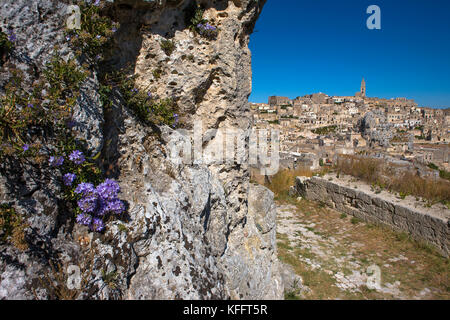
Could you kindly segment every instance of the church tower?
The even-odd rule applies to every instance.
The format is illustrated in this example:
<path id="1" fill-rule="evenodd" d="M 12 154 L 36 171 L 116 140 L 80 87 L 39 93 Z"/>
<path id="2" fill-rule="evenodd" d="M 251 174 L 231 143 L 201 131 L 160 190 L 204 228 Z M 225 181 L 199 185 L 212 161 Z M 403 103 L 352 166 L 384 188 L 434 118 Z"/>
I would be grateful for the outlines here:
<path id="1" fill-rule="evenodd" d="M 361 97 L 366 97 L 366 84 L 364 79 L 363 77 L 361 84 L 361 89 L 360 94 L 361 92 Z"/>

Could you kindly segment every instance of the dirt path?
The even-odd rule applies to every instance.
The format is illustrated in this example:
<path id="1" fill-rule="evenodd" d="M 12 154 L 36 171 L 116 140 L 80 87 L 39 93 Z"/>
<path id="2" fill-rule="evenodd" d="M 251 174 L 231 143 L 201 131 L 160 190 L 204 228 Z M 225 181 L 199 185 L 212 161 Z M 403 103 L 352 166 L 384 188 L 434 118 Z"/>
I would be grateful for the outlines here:
<path id="1" fill-rule="evenodd" d="M 287 264 L 292 265 L 296 273 L 303 278 L 303 283 L 307 288 L 298 296 L 290 295 L 289 298 L 315 299 L 450 299 L 450 266 L 449 259 L 443 258 L 430 247 L 412 240 L 406 234 L 394 232 L 386 228 L 365 223 L 349 216 L 342 215 L 317 203 L 304 200 L 299 201 L 291 200 L 278 203 L 277 239 L 280 260 Z"/>

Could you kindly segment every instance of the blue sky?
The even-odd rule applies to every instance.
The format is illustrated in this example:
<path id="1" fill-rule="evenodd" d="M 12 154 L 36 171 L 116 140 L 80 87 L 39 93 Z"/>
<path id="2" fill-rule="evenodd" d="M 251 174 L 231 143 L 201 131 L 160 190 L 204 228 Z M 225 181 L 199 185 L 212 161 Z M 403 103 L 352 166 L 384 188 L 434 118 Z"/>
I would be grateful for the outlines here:
<path id="1" fill-rule="evenodd" d="M 362 77 L 366 79 L 368 96 L 385 98 L 400 97 L 414 98 L 420 106 L 441 107 L 450 107 L 450 0 L 338 0 L 268 0 L 256 25 L 255 32 L 251 35 L 250 46 L 252 53 L 253 83 L 253 92 L 249 99 L 252 102 L 266 102 L 270 95 L 287 96 L 291 98 L 317 92 L 322 92 L 332 95 L 353 95 L 358 91 Z M 369 16 L 366 12 L 369 5 L 378 5 L 381 10 L 381 30 L 369 30 L 366 26 L 366 21 Z"/>

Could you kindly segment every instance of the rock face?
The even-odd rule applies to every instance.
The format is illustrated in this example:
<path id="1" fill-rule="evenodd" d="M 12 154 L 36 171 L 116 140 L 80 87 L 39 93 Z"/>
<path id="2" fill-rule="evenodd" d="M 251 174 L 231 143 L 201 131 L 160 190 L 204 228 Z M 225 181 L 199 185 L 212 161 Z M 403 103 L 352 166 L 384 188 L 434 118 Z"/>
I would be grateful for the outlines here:
<path id="1" fill-rule="evenodd" d="M 450 226 L 449 222 L 450 212 L 445 206 L 440 207 L 426 208 L 421 204 L 414 204 L 413 197 L 409 197 L 404 200 L 399 200 L 391 194 L 385 191 L 377 194 L 366 185 L 362 183 L 356 183 L 349 177 L 343 177 L 338 180 L 329 176 L 324 176 L 324 178 L 314 177 L 310 179 L 302 177 L 297 177 L 294 189 L 302 196 L 309 200 L 320 201 L 338 211 L 352 215 L 365 221 L 386 225 L 394 229 L 408 232 L 414 237 L 432 244 L 446 256 L 450 254 Z"/>
<path id="2" fill-rule="evenodd" d="M 11 204 L 30 224 L 27 233 L 31 248 L 21 253 L 10 245 L 0 245 L 0 298 L 43 299 L 51 297 L 49 290 L 38 281 L 39 275 L 50 270 L 49 258 L 57 257 L 62 263 L 61 272 L 71 265 L 79 267 L 84 277 L 91 269 L 77 298 L 119 299 L 282 299 L 284 290 L 276 256 L 275 206 L 271 192 L 262 187 L 250 185 L 247 161 L 248 147 L 238 155 L 245 161 L 227 163 L 214 162 L 178 163 L 170 160 L 170 149 L 183 144 L 192 132 L 193 122 L 201 120 L 203 131 L 203 148 L 221 142 L 217 129 L 234 128 L 247 133 L 251 126 L 247 100 L 251 90 L 251 57 L 248 48 L 249 37 L 265 1 L 200 1 L 205 8 L 205 17 L 220 28 L 217 40 L 207 40 L 193 34 L 183 20 L 190 1 L 129 1 L 108 3 L 110 14 L 122 24 L 115 38 L 116 45 L 115 54 L 106 64 L 120 66 L 131 64 L 134 68 L 138 88 L 162 97 L 173 97 L 177 102 L 186 127 L 184 133 L 165 126 L 159 128 L 159 139 L 154 133 L 154 129 L 141 124 L 123 104 L 120 92 L 113 92 L 112 105 L 106 112 L 101 106 L 96 72 L 84 84 L 81 98 L 75 110 L 76 127 L 92 155 L 102 151 L 101 158 L 109 175 L 120 181 L 121 196 L 128 204 L 128 220 L 108 222 L 105 234 L 93 234 L 76 224 L 65 212 L 64 203 L 56 197 L 60 187 L 58 179 L 49 178 L 41 169 L 5 167 L 0 176 L 0 200 Z M 27 71 L 34 66 L 42 68 L 56 43 L 64 55 L 71 56 L 71 51 L 65 46 L 63 33 L 66 4 L 59 1 L 41 0 L 31 1 L 3 1 L 0 10 L 4 25 L 13 28 L 18 37 L 16 53 L 29 57 L 32 65 L 16 60 Z M 168 56 L 161 48 L 161 40 L 174 40 L 175 50 Z M 161 72 L 158 78 L 152 71 L 156 69 Z M 247 147 L 248 133 L 244 137 Z"/>

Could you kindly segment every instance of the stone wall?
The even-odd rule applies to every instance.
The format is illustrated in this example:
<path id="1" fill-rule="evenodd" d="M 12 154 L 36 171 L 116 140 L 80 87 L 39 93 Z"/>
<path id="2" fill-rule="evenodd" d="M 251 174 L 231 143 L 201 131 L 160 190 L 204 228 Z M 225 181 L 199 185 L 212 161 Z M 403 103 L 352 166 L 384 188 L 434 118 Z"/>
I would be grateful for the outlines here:
<path id="1" fill-rule="evenodd" d="M 417 239 L 422 240 L 434 246 L 446 256 L 449 256 L 450 242 L 450 225 L 449 221 L 450 211 L 439 204 L 428 208 L 411 197 L 400 199 L 386 191 L 376 194 L 369 186 L 348 177 L 342 177 L 338 178 L 326 175 L 322 178 L 318 177 L 307 178 L 298 176 L 293 190 L 301 196 L 309 200 L 319 201 L 336 210 L 356 217 L 368 222 L 386 225 L 396 230 L 407 232 Z"/>

